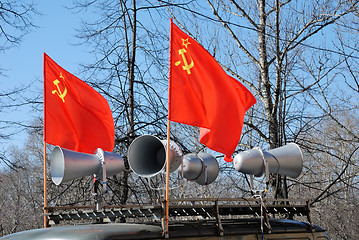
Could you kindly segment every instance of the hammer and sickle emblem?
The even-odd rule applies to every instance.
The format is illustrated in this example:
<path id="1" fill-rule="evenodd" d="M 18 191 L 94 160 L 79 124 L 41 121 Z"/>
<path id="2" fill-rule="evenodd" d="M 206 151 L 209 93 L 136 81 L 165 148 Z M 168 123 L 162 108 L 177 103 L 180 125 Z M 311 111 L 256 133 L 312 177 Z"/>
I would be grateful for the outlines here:
<path id="1" fill-rule="evenodd" d="M 183 70 L 187 71 L 187 74 L 191 74 L 190 68 L 191 69 L 194 65 L 194 63 L 192 58 L 190 54 L 188 53 L 191 60 L 191 62 L 189 65 L 187 59 L 185 56 L 185 53 L 187 53 L 186 49 L 188 44 L 192 44 L 188 41 L 188 37 L 187 39 L 182 39 L 182 45 L 186 47 L 185 48 L 179 49 L 178 52 L 182 57 L 183 63 L 183 67 L 182 65 Z M 178 61 L 174 63 L 177 67 L 180 63 L 181 65 L 181 61 Z"/>
<path id="2" fill-rule="evenodd" d="M 58 88 L 54 90 L 53 89 L 52 94 L 56 94 L 61 98 L 64 103 L 65 101 L 65 99 L 64 99 L 67 93 L 67 89 L 64 83 L 63 82 L 64 87 L 64 91 L 62 92 L 59 86 L 60 81 L 57 79 L 53 81 L 53 84 Z M 60 74 L 60 79 L 61 77 L 64 81 L 65 80 L 61 73 Z"/>
<path id="3" fill-rule="evenodd" d="M 188 52 L 183 48 L 184 49 L 179 49 L 179 55 L 181 55 L 183 60 L 183 64 L 185 65 L 182 66 L 183 70 L 186 70 L 187 72 L 187 74 L 191 74 L 190 68 L 191 69 L 194 65 L 194 63 L 190 55 L 191 61 L 191 62 L 189 65 L 186 58 L 184 54 Z M 179 61 L 174 64 L 177 66 L 182 62 L 180 61 Z"/>

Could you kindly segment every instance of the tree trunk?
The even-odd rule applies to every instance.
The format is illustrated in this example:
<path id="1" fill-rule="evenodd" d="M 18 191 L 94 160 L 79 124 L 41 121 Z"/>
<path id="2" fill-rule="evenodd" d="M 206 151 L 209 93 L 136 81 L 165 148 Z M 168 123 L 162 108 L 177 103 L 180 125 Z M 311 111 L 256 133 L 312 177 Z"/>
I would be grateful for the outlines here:
<path id="1" fill-rule="evenodd" d="M 129 127 L 127 135 L 128 139 L 127 146 L 127 150 L 135 137 L 135 129 L 134 110 L 135 106 L 134 105 L 134 93 L 135 71 L 136 45 L 136 26 L 137 28 L 136 21 L 137 23 L 136 14 L 136 2 L 137 1 L 133 0 L 133 13 L 132 17 L 131 30 L 132 30 L 131 35 L 132 38 L 131 43 L 131 50 L 128 49 L 128 78 L 129 82 L 128 103 L 128 121 Z M 125 170 L 122 177 L 121 184 L 121 190 L 120 195 L 121 193 L 120 201 L 121 205 L 126 204 L 128 199 L 129 194 L 128 177 L 129 179 L 130 170 L 128 160 L 126 156 L 124 159 Z M 121 222 L 125 222 L 125 218 L 121 218 Z M 131 17 L 128 17 L 130 22 L 131 21 Z"/>

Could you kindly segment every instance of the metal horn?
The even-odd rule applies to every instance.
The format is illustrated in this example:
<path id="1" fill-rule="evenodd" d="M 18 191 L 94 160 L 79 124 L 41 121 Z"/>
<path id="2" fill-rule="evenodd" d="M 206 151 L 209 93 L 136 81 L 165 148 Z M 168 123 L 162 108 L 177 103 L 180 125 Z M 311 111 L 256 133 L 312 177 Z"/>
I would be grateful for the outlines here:
<path id="1" fill-rule="evenodd" d="M 235 156 L 234 161 L 233 159 L 234 168 L 238 171 L 247 174 L 253 175 L 259 177 L 264 173 L 265 168 L 262 151 L 258 148 L 255 148 L 241 152 Z"/>
<path id="2" fill-rule="evenodd" d="M 299 176 L 302 170 L 303 166 L 303 156 L 301 150 L 297 144 L 293 143 L 288 144 L 281 147 L 270 150 L 266 152 L 265 150 L 263 153 L 265 158 L 268 162 L 269 168 L 269 172 L 275 174 L 279 174 L 295 178 Z"/>
<path id="3" fill-rule="evenodd" d="M 96 154 L 87 154 L 69 150 L 56 146 L 53 150 L 50 158 L 50 162 L 52 181 L 57 185 L 67 181 L 73 180 L 81 177 L 99 173 L 102 167 L 101 157 Z M 123 160 L 121 156 L 117 154 L 108 152 L 104 152 L 104 161 L 106 164 L 106 175 L 111 176 L 116 174 L 120 172 L 124 169 L 124 164 Z"/>
<path id="4" fill-rule="evenodd" d="M 152 177 L 158 174 L 163 171 L 166 165 L 166 157 L 167 141 L 163 140 L 151 135 L 142 135 L 134 140 L 129 147 L 128 152 L 128 160 L 131 170 L 141 177 Z M 178 145 L 174 142 L 170 140 L 170 172 L 175 171 L 182 162 L 182 152 Z"/>
<path id="5" fill-rule="evenodd" d="M 207 185 L 213 182 L 217 177 L 219 173 L 219 165 L 216 159 L 211 155 L 207 153 L 199 153 L 198 155 L 194 154 L 188 154 L 183 157 L 183 164 L 179 167 L 178 171 L 182 171 L 183 177 L 187 179 L 195 182 L 201 185 Z"/>
<path id="6" fill-rule="evenodd" d="M 290 143 L 281 147 L 273 149 L 267 151 L 263 151 L 258 148 L 255 148 L 250 150 L 244 151 L 236 155 L 233 162 L 235 169 L 240 172 L 257 176 L 260 176 L 264 173 L 265 167 L 268 167 L 269 172 L 273 174 L 279 174 L 295 178 L 299 176 L 302 170 L 303 164 L 303 158 L 301 150 L 297 144 L 293 143 Z"/>

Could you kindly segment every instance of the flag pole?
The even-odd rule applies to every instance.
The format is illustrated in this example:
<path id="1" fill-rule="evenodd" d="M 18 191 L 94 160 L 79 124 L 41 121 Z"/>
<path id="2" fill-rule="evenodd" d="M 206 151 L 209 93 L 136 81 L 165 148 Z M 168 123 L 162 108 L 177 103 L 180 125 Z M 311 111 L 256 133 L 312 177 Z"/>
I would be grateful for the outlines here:
<path id="1" fill-rule="evenodd" d="M 43 87 L 43 185 L 44 197 L 44 219 L 43 217 L 44 224 L 44 228 L 47 228 L 47 218 L 46 213 L 48 212 L 47 207 L 47 163 L 46 144 L 46 95 L 46 73 L 45 75 L 46 69 L 45 59 L 46 55 L 44 51 L 43 58 L 44 56 L 43 67 L 43 74 L 44 78 Z"/>
<path id="2" fill-rule="evenodd" d="M 47 207 L 47 162 L 46 157 L 46 143 L 47 142 L 43 141 L 43 175 L 44 181 L 43 179 L 44 197 L 44 214 L 46 214 L 48 212 Z M 48 216 L 44 215 L 44 228 L 47 228 L 47 217 Z"/>
<path id="3" fill-rule="evenodd" d="M 167 140 L 166 159 L 166 181 L 165 200 L 165 235 L 167 235 L 166 238 L 169 237 L 168 234 L 169 230 L 168 232 L 169 211 L 169 184 L 170 166 L 170 161 L 169 163 L 170 155 L 170 128 L 171 122 L 168 118 L 167 127 Z"/>
<path id="4" fill-rule="evenodd" d="M 170 165 L 170 135 L 170 128 L 171 124 L 170 117 L 170 107 L 171 93 L 170 86 L 172 71 L 171 67 L 172 55 L 172 49 L 171 45 L 172 39 L 172 33 L 173 33 L 172 29 L 172 25 L 173 21 L 171 17 L 170 22 L 170 36 L 169 57 L 169 77 L 168 98 L 168 112 L 167 131 L 167 135 L 166 156 L 166 176 L 165 197 L 165 217 L 164 222 L 165 220 L 164 232 L 165 238 L 169 238 L 169 230 L 168 226 L 169 218 L 169 185 Z"/>

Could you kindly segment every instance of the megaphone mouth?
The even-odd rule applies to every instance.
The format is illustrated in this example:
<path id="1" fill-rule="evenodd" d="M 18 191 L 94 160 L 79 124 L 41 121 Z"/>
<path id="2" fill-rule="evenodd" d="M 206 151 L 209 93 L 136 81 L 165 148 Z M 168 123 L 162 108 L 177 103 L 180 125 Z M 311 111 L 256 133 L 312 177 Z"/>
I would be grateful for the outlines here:
<path id="1" fill-rule="evenodd" d="M 165 148 L 160 139 L 154 136 L 150 135 L 142 135 L 134 140 L 131 144 L 128 150 L 128 159 L 134 159 L 136 160 L 129 161 L 129 165 L 132 171 L 138 175 L 144 177 L 152 177 L 156 175 L 163 170 L 165 166 L 166 156 Z"/>
<path id="2" fill-rule="evenodd" d="M 57 185 L 58 185 L 62 182 L 64 174 L 65 168 L 65 162 L 63 161 L 64 157 L 64 155 L 62 150 L 60 147 L 56 146 L 53 150 L 52 152 L 51 159 L 51 173 L 52 181 Z"/>

